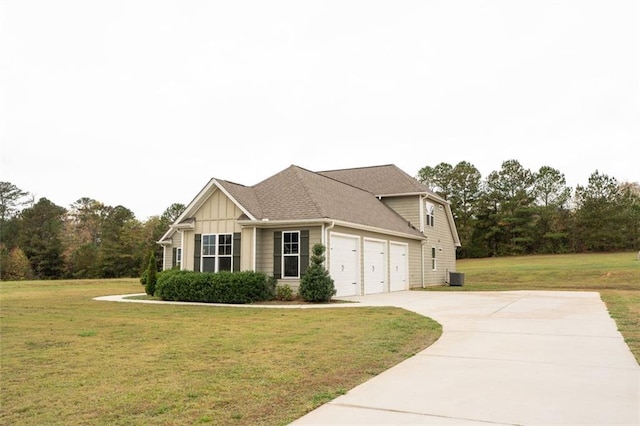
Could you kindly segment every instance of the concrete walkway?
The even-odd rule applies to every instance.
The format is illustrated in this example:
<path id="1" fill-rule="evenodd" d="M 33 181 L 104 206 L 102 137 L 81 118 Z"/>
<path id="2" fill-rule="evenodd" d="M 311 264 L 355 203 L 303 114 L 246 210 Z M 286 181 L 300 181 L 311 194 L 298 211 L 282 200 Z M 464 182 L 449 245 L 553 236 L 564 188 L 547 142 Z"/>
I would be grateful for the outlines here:
<path id="1" fill-rule="evenodd" d="M 348 298 L 362 306 L 397 306 L 432 318 L 443 324 L 444 334 L 434 345 L 293 422 L 294 425 L 383 424 L 481 425 L 494 424 L 517 425 L 640 425 L 640 368 L 609 315 L 598 293 L 526 291 L 498 292 L 430 292 L 408 291 L 395 293 Z M 121 296 L 108 296 L 100 300 L 123 300 Z"/>

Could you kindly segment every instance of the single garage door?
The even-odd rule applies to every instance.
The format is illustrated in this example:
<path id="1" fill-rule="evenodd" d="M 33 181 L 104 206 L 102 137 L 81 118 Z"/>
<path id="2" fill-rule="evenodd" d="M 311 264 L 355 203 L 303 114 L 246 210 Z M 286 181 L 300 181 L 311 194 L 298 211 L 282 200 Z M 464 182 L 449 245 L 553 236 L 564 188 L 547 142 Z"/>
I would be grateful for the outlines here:
<path id="1" fill-rule="evenodd" d="M 363 261 L 364 269 L 364 294 L 373 294 L 386 292 L 386 258 L 385 241 L 371 240 L 364 240 L 364 257 Z"/>
<path id="2" fill-rule="evenodd" d="M 336 296 L 354 296 L 359 294 L 359 252 L 358 248 L 359 244 L 359 238 L 357 237 L 331 234 L 330 243 L 329 261 L 330 265 L 330 274 L 333 279 L 336 290 Z"/>
<path id="3" fill-rule="evenodd" d="M 389 247 L 390 249 L 390 291 L 397 291 L 408 290 L 408 247 L 406 244 L 390 243 Z"/>

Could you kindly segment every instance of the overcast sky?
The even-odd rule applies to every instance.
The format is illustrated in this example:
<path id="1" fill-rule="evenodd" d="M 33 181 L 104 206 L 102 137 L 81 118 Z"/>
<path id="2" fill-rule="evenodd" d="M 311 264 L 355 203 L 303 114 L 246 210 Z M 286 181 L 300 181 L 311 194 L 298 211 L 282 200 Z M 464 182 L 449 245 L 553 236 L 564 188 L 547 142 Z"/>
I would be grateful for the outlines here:
<path id="1" fill-rule="evenodd" d="M 212 176 L 251 186 L 293 164 L 315 171 L 393 163 L 413 176 L 424 166 L 465 161 L 474 164 L 485 177 L 509 158 L 534 171 L 547 164 L 565 174 L 569 186 L 584 185 L 596 169 L 621 181 L 640 181 L 640 8 L 638 0 L 350 1 L 184 1 L 0 0 L 0 179 L 64 207 L 84 196 L 129 208 L 142 220 L 161 213 L 174 202 L 188 204 Z"/>

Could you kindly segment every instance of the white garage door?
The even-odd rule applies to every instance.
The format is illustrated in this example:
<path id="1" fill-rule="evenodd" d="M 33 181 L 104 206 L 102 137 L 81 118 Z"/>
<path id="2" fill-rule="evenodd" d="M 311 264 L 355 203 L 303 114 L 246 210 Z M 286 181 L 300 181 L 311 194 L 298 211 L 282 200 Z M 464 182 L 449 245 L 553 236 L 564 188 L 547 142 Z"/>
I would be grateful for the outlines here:
<path id="1" fill-rule="evenodd" d="M 390 243 L 390 291 L 395 291 L 408 290 L 408 282 L 407 278 L 408 272 L 408 246 L 404 244 Z"/>
<path id="2" fill-rule="evenodd" d="M 386 252 L 385 248 L 386 244 L 384 241 L 370 240 L 364 240 L 364 257 L 363 261 L 364 267 L 364 294 L 371 294 L 382 293 L 386 291 Z"/>
<path id="3" fill-rule="evenodd" d="M 336 290 L 336 296 L 351 296 L 358 295 L 359 291 L 359 252 L 358 248 L 359 244 L 359 238 L 355 237 L 331 234 L 329 259 L 330 267 L 330 274 L 333 279 Z"/>

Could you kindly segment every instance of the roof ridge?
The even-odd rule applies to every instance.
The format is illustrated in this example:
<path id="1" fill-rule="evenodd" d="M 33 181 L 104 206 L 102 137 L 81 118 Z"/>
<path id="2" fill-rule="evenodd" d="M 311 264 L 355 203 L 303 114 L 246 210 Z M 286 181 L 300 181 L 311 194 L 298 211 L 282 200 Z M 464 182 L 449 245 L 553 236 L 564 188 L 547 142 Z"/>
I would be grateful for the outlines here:
<path id="1" fill-rule="evenodd" d="M 353 170 L 368 169 L 393 166 L 397 168 L 396 164 L 390 163 L 389 164 L 375 165 L 371 166 L 367 166 L 351 167 L 338 169 L 324 170 L 318 171 L 315 173 L 326 173 L 331 172 L 346 171 Z"/>

